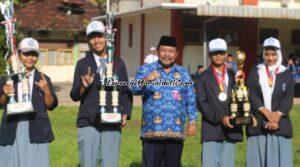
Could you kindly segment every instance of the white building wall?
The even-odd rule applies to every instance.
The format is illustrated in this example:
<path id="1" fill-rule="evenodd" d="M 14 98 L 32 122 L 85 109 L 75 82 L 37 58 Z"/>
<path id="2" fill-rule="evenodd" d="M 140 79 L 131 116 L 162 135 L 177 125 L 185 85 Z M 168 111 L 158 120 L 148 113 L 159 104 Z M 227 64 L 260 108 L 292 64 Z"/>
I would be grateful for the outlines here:
<path id="1" fill-rule="evenodd" d="M 261 7 L 269 7 L 267 8 L 274 7 L 281 7 L 281 0 L 259 0 L 258 2 L 258 6 Z"/>
<path id="2" fill-rule="evenodd" d="M 121 50 L 120 55 L 123 60 L 124 60 L 126 65 L 129 78 L 130 78 L 134 77 L 135 73 L 140 64 L 140 59 L 141 39 L 141 15 L 135 15 L 137 16 L 132 16 L 121 18 Z M 133 40 L 132 47 L 128 47 L 129 41 L 129 24 L 133 24 Z"/>
<path id="3" fill-rule="evenodd" d="M 161 10 L 161 11 L 154 13 L 147 13 L 145 16 L 145 36 L 144 51 L 145 55 L 144 58 L 150 51 L 150 47 L 156 47 L 158 44 L 161 36 L 164 35 L 170 35 L 171 33 L 171 12 L 168 10 Z"/>
<path id="4" fill-rule="evenodd" d="M 258 24 L 258 32 L 260 28 L 274 28 L 278 29 L 279 33 L 279 39 L 281 43 L 282 51 L 284 57 L 288 56 L 291 53 L 295 53 L 296 50 L 300 50 L 300 45 L 292 45 L 291 42 L 292 29 L 300 29 L 300 21 L 296 20 L 280 20 L 272 19 L 274 20 L 268 19 L 259 19 Z M 261 45 L 259 44 L 258 48 L 258 50 L 259 55 L 262 51 Z M 258 34 L 259 36 L 259 31 Z"/>
<path id="5" fill-rule="evenodd" d="M 123 0 L 119 2 L 119 12 L 123 12 L 135 10 L 139 9 L 141 6 L 141 0 Z M 116 8 L 115 6 L 114 8 Z"/>
<path id="6" fill-rule="evenodd" d="M 169 3 L 172 1 L 170 0 L 143 0 L 143 5 L 144 7 L 148 7 L 158 5 L 162 3 Z"/>
<path id="7" fill-rule="evenodd" d="M 183 56 L 182 65 L 188 69 L 190 69 L 190 72 L 193 73 L 196 71 L 198 65 L 202 65 L 204 64 L 203 55 L 203 46 L 197 45 L 185 45 L 183 48 Z"/>
<path id="8" fill-rule="evenodd" d="M 39 70 L 47 75 L 51 78 L 52 82 L 58 82 L 71 83 L 73 81 L 74 71 L 75 66 L 41 66 Z"/>

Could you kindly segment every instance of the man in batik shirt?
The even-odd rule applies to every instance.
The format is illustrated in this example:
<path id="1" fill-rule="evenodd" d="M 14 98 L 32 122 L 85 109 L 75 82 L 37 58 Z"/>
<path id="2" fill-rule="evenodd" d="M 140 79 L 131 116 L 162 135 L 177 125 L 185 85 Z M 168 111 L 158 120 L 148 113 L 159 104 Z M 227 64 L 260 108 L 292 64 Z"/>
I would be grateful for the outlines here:
<path id="1" fill-rule="evenodd" d="M 142 95 L 143 101 L 143 109 L 142 120 L 141 137 L 143 145 L 143 167 L 160 167 L 163 160 L 166 167 L 179 167 L 180 163 L 185 135 L 184 127 L 186 120 L 186 116 L 188 116 L 187 135 L 194 135 L 196 132 L 196 120 L 197 114 L 195 100 L 195 94 L 193 84 L 189 72 L 184 68 L 174 63 L 179 53 L 178 52 L 176 38 L 169 36 L 162 36 L 157 48 L 158 52 L 159 60 L 155 63 L 143 65 L 138 71 L 135 78 L 137 80 L 142 80 L 148 84 L 132 86 L 132 90 L 134 94 Z M 172 82 L 174 83 L 178 81 L 183 84 L 178 84 L 168 85 Z"/>

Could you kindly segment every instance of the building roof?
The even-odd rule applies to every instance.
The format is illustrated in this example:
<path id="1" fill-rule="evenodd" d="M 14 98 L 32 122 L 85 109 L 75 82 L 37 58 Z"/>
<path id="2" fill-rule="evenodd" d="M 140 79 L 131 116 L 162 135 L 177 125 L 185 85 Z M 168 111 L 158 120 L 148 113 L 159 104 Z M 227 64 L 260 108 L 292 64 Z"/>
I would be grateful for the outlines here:
<path id="1" fill-rule="evenodd" d="M 252 18 L 259 18 L 282 19 L 300 19 L 300 8 L 289 8 L 285 7 L 273 8 L 266 8 L 264 7 L 236 5 L 237 6 L 207 5 L 203 5 L 188 3 L 161 3 L 156 5 L 148 7 L 143 7 L 138 9 L 134 9 L 123 12 L 119 12 L 115 14 L 115 18 L 124 17 L 145 13 L 151 12 L 155 12 L 161 10 L 171 10 L 169 9 L 183 10 L 187 9 L 189 10 L 193 10 L 200 16 L 208 16 L 229 17 Z M 95 20 L 105 20 L 105 15 L 92 18 Z"/>
<path id="2" fill-rule="evenodd" d="M 78 0 L 44 0 L 40 1 L 28 3 L 24 6 L 16 10 L 16 14 L 17 22 L 22 29 L 29 30 L 84 30 L 85 26 L 93 17 L 98 16 L 100 12 L 98 6 L 88 1 Z"/>

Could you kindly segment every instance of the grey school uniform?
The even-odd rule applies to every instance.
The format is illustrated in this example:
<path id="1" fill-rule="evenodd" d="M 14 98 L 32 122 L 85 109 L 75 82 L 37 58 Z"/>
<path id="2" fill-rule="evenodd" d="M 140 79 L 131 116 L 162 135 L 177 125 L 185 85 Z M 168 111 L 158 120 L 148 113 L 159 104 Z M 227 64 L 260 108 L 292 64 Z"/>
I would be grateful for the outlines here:
<path id="1" fill-rule="evenodd" d="M 251 103 L 252 113 L 256 118 L 258 123 L 256 127 L 247 127 L 247 155 L 246 162 L 248 167 L 292 167 L 293 165 L 292 143 L 291 139 L 293 135 L 292 125 L 290 120 L 289 113 L 291 110 L 293 104 L 294 88 L 294 82 L 291 75 L 289 71 L 287 70 L 281 72 L 276 75 L 276 81 L 272 92 L 270 95 L 270 105 L 271 111 L 280 111 L 283 115 L 279 122 L 279 129 L 275 131 L 270 131 L 264 128 L 267 121 L 262 114 L 261 115 L 258 111 L 259 108 L 267 104 L 264 99 L 264 89 L 261 83 L 262 81 L 259 75 L 259 66 L 253 68 L 249 74 L 248 81 L 250 99 Z"/>
<path id="2" fill-rule="evenodd" d="M 40 105 L 34 102 L 38 97 L 40 102 L 44 99 L 36 96 L 43 94 L 36 92 L 37 88 L 34 84 L 35 81 L 39 81 L 41 76 L 37 70 L 33 70 L 30 74 L 29 78 L 29 82 L 31 91 L 31 95 L 33 95 L 33 105 L 36 112 L 34 113 L 16 116 L 8 116 L 4 113 L 1 124 L 0 133 L 0 167 L 46 167 L 50 166 L 49 157 L 49 144 L 54 138 L 51 129 L 49 120 L 44 116 L 48 116 L 47 115 L 46 111 L 42 113 L 40 112 L 44 110 L 38 110 Z M 45 76 L 51 90 L 52 94 L 54 98 L 54 103 L 51 109 L 54 109 L 57 105 L 57 99 L 54 92 L 50 79 L 46 76 Z M 17 88 L 17 98 L 20 99 L 22 98 L 22 88 L 20 84 L 16 84 L 14 88 Z M 1 89 L 6 82 L 1 79 Z M 39 125 L 40 122 L 45 123 Z"/>
<path id="3" fill-rule="evenodd" d="M 119 161 L 119 156 L 121 141 L 121 127 L 118 125 L 107 125 L 100 123 L 99 102 L 99 95 L 100 75 L 97 74 L 101 69 L 105 62 L 92 52 L 87 52 L 86 57 L 78 61 L 75 69 L 73 85 L 70 94 L 73 101 L 80 101 L 79 113 L 77 118 L 78 134 L 78 144 L 80 164 L 81 167 L 97 167 L 100 161 L 101 167 L 118 167 Z M 126 114 L 130 119 L 132 107 L 132 96 L 127 86 L 118 86 L 119 94 L 119 102 L 122 115 Z M 122 59 L 118 57 L 114 57 L 113 68 L 113 73 L 118 75 L 119 81 L 128 81 L 126 66 Z M 86 74 L 89 66 L 91 69 L 92 73 L 96 74 L 92 85 L 88 88 L 84 94 L 80 97 L 81 76 Z M 106 98 L 107 104 L 107 111 L 112 111 L 111 101 L 112 99 L 112 95 L 110 90 L 108 89 Z"/>

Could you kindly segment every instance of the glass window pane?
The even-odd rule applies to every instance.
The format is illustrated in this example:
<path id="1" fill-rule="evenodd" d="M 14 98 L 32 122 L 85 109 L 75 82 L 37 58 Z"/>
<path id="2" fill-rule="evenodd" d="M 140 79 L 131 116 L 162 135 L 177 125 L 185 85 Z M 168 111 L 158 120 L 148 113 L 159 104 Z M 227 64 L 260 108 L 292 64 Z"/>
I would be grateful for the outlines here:
<path id="1" fill-rule="evenodd" d="M 48 64 L 51 65 L 57 65 L 57 58 L 58 54 L 57 50 L 49 50 L 48 53 Z"/>
<path id="2" fill-rule="evenodd" d="M 59 60 L 59 65 L 71 65 L 72 63 L 72 51 L 60 51 Z"/>
<path id="3" fill-rule="evenodd" d="M 38 51 L 40 52 L 38 62 L 38 64 L 42 66 L 43 65 L 47 65 L 47 61 L 46 63 L 47 60 L 46 56 L 46 52 L 47 51 L 43 50 Z"/>

